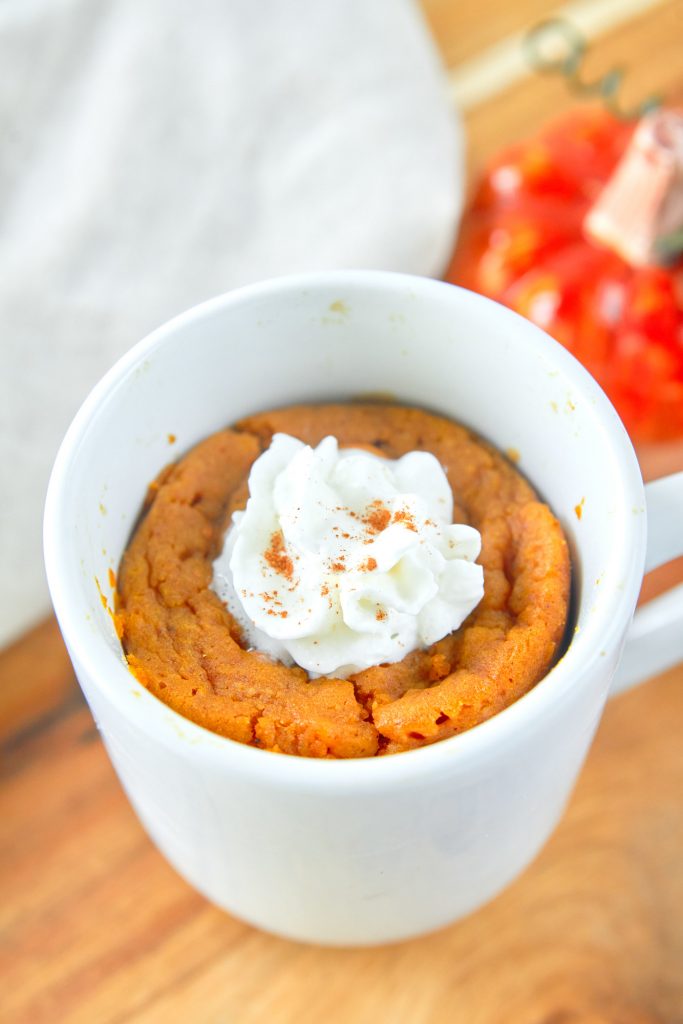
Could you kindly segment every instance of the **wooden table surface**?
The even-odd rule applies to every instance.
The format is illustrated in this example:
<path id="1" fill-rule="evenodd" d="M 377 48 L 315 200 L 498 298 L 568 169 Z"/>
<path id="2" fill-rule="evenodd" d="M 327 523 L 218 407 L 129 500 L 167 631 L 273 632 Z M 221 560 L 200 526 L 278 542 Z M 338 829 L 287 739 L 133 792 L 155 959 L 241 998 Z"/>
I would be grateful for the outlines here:
<path id="1" fill-rule="evenodd" d="M 565 819 L 541 855 L 519 880 L 489 906 L 438 934 L 392 947 L 344 952 L 306 947 L 265 935 L 213 908 L 181 881 L 150 843 L 124 797 L 78 689 L 54 621 L 50 619 L 0 655 L 0 729 L 3 775 L 0 791 L 0 964 L 0 1019 L 5 1022 L 91 1024 L 318 1022 L 424 1024 L 682 1024 L 683 1012 L 683 665 L 610 703 Z M 501 144 L 531 131 L 549 115 L 574 103 L 562 80 L 509 75 L 503 91 L 496 92 L 495 66 L 516 43 L 513 35 L 554 10 L 546 0 L 478 0 L 424 0 L 424 8 L 464 105 L 472 172 Z M 619 64 L 626 65 L 625 95 L 628 102 L 656 91 L 683 94 L 683 3 L 598 0 L 564 8 L 579 20 L 589 16 L 599 25 L 585 65 L 593 76 Z M 646 472 L 683 467 L 683 445 L 643 454 Z"/>

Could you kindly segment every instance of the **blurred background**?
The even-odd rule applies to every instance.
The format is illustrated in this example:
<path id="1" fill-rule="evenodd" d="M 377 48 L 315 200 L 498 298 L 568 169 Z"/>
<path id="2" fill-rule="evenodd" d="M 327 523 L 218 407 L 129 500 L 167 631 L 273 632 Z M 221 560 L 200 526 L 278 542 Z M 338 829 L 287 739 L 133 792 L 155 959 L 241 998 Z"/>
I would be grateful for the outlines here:
<path id="1" fill-rule="evenodd" d="M 666 258 L 622 259 L 618 240 L 586 237 L 587 216 L 629 145 L 640 112 L 674 104 L 681 85 L 681 5 L 629 0 L 554 5 L 490 0 L 473 10 L 451 0 L 329 0 L 324 5 L 302 0 L 164 2 L 160 0 L 33 0 L 0 7 L 0 93 L 2 212 L 0 239 L 0 320 L 4 366 L 0 384 L 0 512 L 0 647 L 15 639 L 50 611 L 41 557 L 41 511 L 50 468 L 65 428 L 93 384 L 124 351 L 157 325 L 183 309 L 235 286 L 287 272 L 357 266 L 448 277 L 505 302 L 567 344 L 607 388 L 637 442 L 671 441 L 683 435 L 683 372 L 681 353 L 680 242 L 675 225 L 646 224 L 648 233 L 674 239 Z M 659 207 L 675 192 L 682 207 L 681 165 L 670 181 L 644 172 L 639 188 L 657 188 Z M 635 230 L 628 202 L 617 218 L 622 237 Z"/>
<path id="2" fill-rule="evenodd" d="M 154 327 L 187 307 L 235 286 L 290 271 L 369 266 L 446 278 L 491 295 L 534 320 L 577 355 L 608 391 L 633 438 L 646 478 L 683 467 L 683 38 L 683 0 L 478 0 L 286 0 L 6 0 L 0 4 L 0 555 L 0 727 L 8 779 L 0 789 L 0 812 L 11 827 L 0 851 L 11 1021 L 310 1020 L 491 1021 L 495 1024 L 683 1021 L 683 831 L 680 668 L 610 706 L 568 817 L 535 868 L 490 908 L 441 935 L 391 950 L 341 953 L 298 948 L 252 931 L 203 904 L 164 864 L 142 833 L 116 782 L 73 678 L 50 608 L 42 567 L 41 516 L 50 467 L 67 426 L 91 387 L 117 358 Z M 648 594 L 682 574 L 681 560 L 645 585 Z"/>

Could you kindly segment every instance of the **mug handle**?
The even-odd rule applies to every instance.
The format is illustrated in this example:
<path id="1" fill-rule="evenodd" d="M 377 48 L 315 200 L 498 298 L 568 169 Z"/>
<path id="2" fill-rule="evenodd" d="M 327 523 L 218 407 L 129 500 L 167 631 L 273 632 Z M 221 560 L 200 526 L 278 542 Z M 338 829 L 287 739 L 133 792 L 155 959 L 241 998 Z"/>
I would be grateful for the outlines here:
<path id="1" fill-rule="evenodd" d="M 626 642 L 622 659 L 610 691 L 610 697 L 671 667 L 683 659 L 683 584 L 679 584 L 646 604 L 636 611 Z M 646 573 L 683 554 L 683 472 L 679 472 L 645 485 L 647 516 L 647 546 L 645 568 Z"/>

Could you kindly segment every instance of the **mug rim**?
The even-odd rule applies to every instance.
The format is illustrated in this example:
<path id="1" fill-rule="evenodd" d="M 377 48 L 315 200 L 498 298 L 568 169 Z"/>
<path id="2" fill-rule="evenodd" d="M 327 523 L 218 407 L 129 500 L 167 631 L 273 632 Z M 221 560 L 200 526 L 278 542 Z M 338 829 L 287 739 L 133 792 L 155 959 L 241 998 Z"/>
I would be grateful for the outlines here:
<path id="1" fill-rule="evenodd" d="M 620 476 L 635 502 L 645 505 L 643 484 L 636 456 L 626 430 L 606 395 L 584 367 L 563 347 L 529 320 L 486 297 L 443 281 L 387 271 L 365 270 L 336 270 L 287 275 L 240 287 L 194 306 L 162 324 L 130 348 L 95 385 L 75 415 L 56 456 L 47 491 L 43 529 L 45 564 L 54 609 L 71 657 L 97 689 L 134 725 L 164 744 L 249 775 L 266 777 L 279 785 L 340 790 L 404 783 L 432 772 L 447 761 L 477 761 L 491 756 L 491 751 L 515 741 L 525 725 L 558 706 L 572 685 L 579 685 L 580 674 L 587 676 L 605 651 L 620 643 L 630 620 L 644 570 L 646 515 L 628 515 L 622 509 L 624 551 L 630 553 L 623 587 L 617 589 L 583 631 L 572 636 L 564 653 L 543 678 L 511 705 L 469 730 L 418 748 L 383 757 L 325 759 L 283 754 L 244 744 L 208 730 L 174 711 L 139 684 L 122 658 L 115 653 L 100 631 L 89 632 L 73 569 L 58 539 L 67 525 L 62 519 L 61 495 L 68 490 L 70 464 L 78 457 L 79 442 L 106 396 L 112 393 L 128 373 L 177 331 L 225 309 L 267 295 L 354 285 L 372 289 L 406 287 L 432 293 L 435 299 L 451 288 L 465 294 L 473 305 L 496 306 L 496 315 L 522 324 L 528 346 L 544 349 L 575 386 L 597 406 L 605 438 L 618 462 Z M 598 632 L 602 642 L 590 648 L 591 637 Z"/>

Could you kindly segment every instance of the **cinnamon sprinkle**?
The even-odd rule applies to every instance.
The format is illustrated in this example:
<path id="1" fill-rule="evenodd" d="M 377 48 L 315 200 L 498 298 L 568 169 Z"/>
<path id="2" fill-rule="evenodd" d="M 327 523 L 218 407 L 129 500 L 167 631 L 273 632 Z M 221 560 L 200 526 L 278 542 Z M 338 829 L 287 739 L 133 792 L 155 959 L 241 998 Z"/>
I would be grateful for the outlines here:
<path id="1" fill-rule="evenodd" d="M 366 514 L 362 517 L 362 521 L 368 528 L 371 532 L 376 533 L 382 532 L 389 524 L 391 520 L 391 512 L 383 504 L 380 500 L 375 500 L 370 505 Z"/>
<path id="2" fill-rule="evenodd" d="M 290 556 L 286 552 L 286 548 L 282 531 L 278 530 L 271 535 L 269 547 L 264 553 L 263 557 L 268 565 L 277 573 L 281 575 L 287 580 L 291 580 L 293 575 L 293 562 Z"/>
<path id="3" fill-rule="evenodd" d="M 417 527 L 415 523 L 414 517 L 406 508 L 395 512 L 393 516 L 393 521 L 402 523 L 410 530 L 417 533 Z"/>

